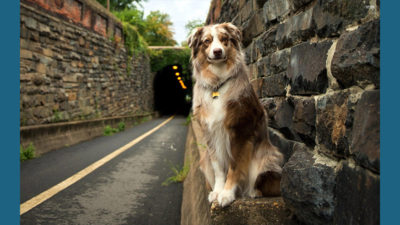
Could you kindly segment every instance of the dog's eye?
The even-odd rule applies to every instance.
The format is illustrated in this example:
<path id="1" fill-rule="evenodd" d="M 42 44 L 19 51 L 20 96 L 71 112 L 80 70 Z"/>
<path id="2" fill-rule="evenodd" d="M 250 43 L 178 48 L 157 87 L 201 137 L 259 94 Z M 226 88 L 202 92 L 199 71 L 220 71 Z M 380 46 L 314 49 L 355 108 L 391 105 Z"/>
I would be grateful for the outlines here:
<path id="1" fill-rule="evenodd" d="M 227 42 L 228 40 L 228 38 L 227 37 L 223 37 L 221 40 L 221 42 Z"/>
<path id="2" fill-rule="evenodd" d="M 206 39 L 205 41 L 204 39 L 204 44 L 210 44 L 211 42 L 211 40 L 210 39 Z"/>

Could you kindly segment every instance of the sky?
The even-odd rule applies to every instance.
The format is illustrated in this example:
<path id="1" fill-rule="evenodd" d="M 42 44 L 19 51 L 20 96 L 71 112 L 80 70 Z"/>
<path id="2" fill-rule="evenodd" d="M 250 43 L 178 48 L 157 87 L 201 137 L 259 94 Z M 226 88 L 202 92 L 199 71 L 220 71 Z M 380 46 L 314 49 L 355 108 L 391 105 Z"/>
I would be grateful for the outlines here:
<path id="1" fill-rule="evenodd" d="M 212 0 L 149 0 L 141 3 L 143 7 L 145 15 L 146 16 L 152 11 L 158 10 L 162 12 L 170 15 L 171 20 L 173 24 L 174 38 L 177 42 L 179 44 L 187 39 L 187 32 L 185 28 L 186 23 L 191 20 L 198 19 L 204 22 L 206 19 L 211 1 Z"/>

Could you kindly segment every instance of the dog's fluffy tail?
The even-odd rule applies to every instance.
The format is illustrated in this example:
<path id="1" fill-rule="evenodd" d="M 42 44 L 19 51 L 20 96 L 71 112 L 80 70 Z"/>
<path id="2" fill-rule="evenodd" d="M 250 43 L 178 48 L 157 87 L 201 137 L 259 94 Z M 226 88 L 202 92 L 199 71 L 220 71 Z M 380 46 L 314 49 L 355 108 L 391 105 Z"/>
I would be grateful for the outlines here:
<path id="1" fill-rule="evenodd" d="M 255 184 L 255 188 L 261 191 L 263 196 L 280 196 L 280 182 L 282 170 L 283 158 L 283 154 L 274 146 L 270 143 L 266 141 L 259 146 L 255 155 L 255 161 L 258 167 L 257 176 Z"/>

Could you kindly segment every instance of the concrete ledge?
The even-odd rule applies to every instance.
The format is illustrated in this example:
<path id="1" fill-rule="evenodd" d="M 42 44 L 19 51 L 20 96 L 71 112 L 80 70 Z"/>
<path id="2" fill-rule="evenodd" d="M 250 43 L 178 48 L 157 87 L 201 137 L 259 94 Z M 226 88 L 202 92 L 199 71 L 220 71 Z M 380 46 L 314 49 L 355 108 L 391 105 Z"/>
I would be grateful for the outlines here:
<path id="1" fill-rule="evenodd" d="M 126 116 L 112 117 L 92 120 L 84 121 L 78 121 L 57 123 L 41 125 L 27 126 L 20 127 L 20 144 L 25 147 L 31 143 L 35 146 L 37 156 L 53 150 L 72 145 L 103 135 L 104 128 L 107 124 L 116 128 L 119 122 L 125 122 L 125 128 L 129 128 L 133 126 L 144 118 L 152 118 L 154 114 L 146 114 L 131 116 Z"/>
<path id="2" fill-rule="evenodd" d="M 181 213 L 181 224 L 185 225 L 189 224 L 194 225 L 214 224 L 219 225 L 259 224 L 278 225 L 284 224 L 288 225 L 297 224 L 291 220 L 290 212 L 286 209 L 284 201 L 281 197 L 248 199 L 250 198 L 240 198 L 234 201 L 230 206 L 223 208 L 219 207 L 216 203 L 209 204 L 207 198 L 210 189 L 206 185 L 205 179 L 199 167 L 200 152 L 206 150 L 203 145 L 199 142 L 201 135 L 199 125 L 196 121 L 192 121 L 189 128 L 186 144 L 185 158 L 185 162 L 190 162 L 190 170 L 183 184 L 183 195 Z"/>

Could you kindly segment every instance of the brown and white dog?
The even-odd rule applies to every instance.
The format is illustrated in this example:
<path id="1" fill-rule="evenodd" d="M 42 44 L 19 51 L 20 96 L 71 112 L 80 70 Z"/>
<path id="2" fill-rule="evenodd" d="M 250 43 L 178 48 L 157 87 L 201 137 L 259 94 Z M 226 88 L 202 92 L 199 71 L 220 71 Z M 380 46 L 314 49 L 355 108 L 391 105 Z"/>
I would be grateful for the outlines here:
<path id="1" fill-rule="evenodd" d="M 259 101 L 248 79 L 248 71 L 241 48 L 241 31 L 231 23 L 223 23 L 197 28 L 193 31 L 188 40 L 188 44 L 192 51 L 193 76 L 196 81 L 193 91 L 193 118 L 199 121 L 204 137 L 204 141 L 207 145 L 207 151 L 201 156 L 200 167 L 212 189 L 207 199 L 211 202 L 217 200 L 219 204 L 224 207 L 234 201 L 236 196 L 246 196 L 255 197 L 264 194 L 279 194 L 279 183 L 283 155 L 271 143 L 268 137 L 266 112 Z M 268 174 L 273 175 L 266 179 Z"/>

